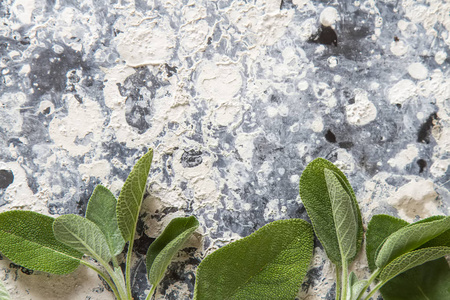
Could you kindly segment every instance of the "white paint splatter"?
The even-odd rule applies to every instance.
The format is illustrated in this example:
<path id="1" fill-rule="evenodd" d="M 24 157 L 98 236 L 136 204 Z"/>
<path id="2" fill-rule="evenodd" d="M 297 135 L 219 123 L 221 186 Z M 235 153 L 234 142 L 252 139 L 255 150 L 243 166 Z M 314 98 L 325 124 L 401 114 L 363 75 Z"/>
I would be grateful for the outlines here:
<path id="1" fill-rule="evenodd" d="M 323 26 L 331 26 L 335 24 L 339 19 L 339 16 L 337 10 L 333 7 L 327 7 L 321 12 L 320 17 L 320 21 Z"/>
<path id="2" fill-rule="evenodd" d="M 389 89 L 388 94 L 388 98 L 391 104 L 403 104 L 408 101 L 415 98 L 416 96 L 416 89 L 417 91 L 416 85 L 412 81 L 407 79 L 403 79 L 398 82 L 392 87 Z"/>
<path id="3" fill-rule="evenodd" d="M 411 77 L 412 77 L 415 79 L 422 80 L 427 78 L 428 74 L 428 69 L 421 63 L 413 63 L 409 65 L 407 70 Z"/>
<path id="4" fill-rule="evenodd" d="M 418 156 L 418 149 L 416 145 L 412 144 L 408 144 L 406 149 L 403 150 L 398 153 L 395 157 L 388 160 L 388 164 L 392 167 L 395 167 L 399 169 L 404 169 L 407 165 L 412 163 L 414 159 Z"/>
<path id="5" fill-rule="evenodd" d="M 377 114 L 377 110 L 375 106 L 368 98 L 367 92 L 362 89 L 354 89 L 355 97 L 355 103 L 346 106 L 346 116 L 348 123 L 359 126 L 368 124 L 375 119 Z"/>

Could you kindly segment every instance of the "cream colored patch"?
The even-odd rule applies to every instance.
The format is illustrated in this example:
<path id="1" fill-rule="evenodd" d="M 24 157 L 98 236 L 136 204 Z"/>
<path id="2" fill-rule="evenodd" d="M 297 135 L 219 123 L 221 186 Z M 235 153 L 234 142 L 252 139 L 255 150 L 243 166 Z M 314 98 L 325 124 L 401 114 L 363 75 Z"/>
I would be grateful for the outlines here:
<path id="1" fill-rule="evenodd" d="M 26 94 L 18 92 L 20 93 L 6 93 L 1 96 L 0 101 L 0 118 L 2 122 L 2 129 L 10 133 L 19 133 L 22 129 L 23 119 L 20 112 L 21 107 L 27 100 Z"/>
<path id="2" fill-rule="evenodd" d="M 389 198 L 387 202 L 397 208 L 400 217 L 411 223 L 418 215 L 422 219 L 433 215 L 437 215 L 440 213 L 438 209 L 439 204 L 436 200 L 438 196 L 434 188 L 433 182 L 429 180 L 417 179 L 410 182 L 402 186 Z"/>
<path id="3" fill-rule="evenodd" d="M 369 102 L 368 96 L 366 91 L 362 89 L 354 89 L 355 97 L 355 103 L 346 106 L 346 115 L 347 121 L 351 124 L 360 126 L 365 125 L 376 119 L 377 110 L 374 104 L 370 100 Z"/>
<path id="4" fill-rule="evenodd" d="M 436 63 L 440 65 L 444 63 L 447 57 L 447 53 L 444 51 L 438 51 L 435 55 L 435 59 Z"/>
<path id="5" fill-rule="evenodd" d="M 79 103 L 74 97 L 73 95 L 65 95 L 65 101 L 68 105 L 68 115 L 64 117 L 55 116 L 49 125 L 49 130 L 50 136 L 56 145 L 68 151 L 73 156 L 83 155 L 88 152 L 95 143 L 99 141 L 103 125 L 103 116 L 100 110 L 98 103 L 87 98 L 83 98 L 83 103 Z"/>
<path id="6" fill-rule="evenodd" d="M 94 161 L 90 163 L 82 164 L 78 165 L 78 170 L 82 176 L 82 180 L 89 182 L 90 177 L 94 177 L 100 180 L 100 182 L 105 182 L 107 181 L 107 177 L 110 173 L 111 169 L 110 163 L 106 160 L 97 160 L 99 161 Z"/>
<path id="7" fill-rule="evenodd" d="M 327 7 L 321 12 L 319 20 L 324 27 L 325 26 L 331 26 L 335 24 L 339 19 L 339 16 L 337 10 L 333 7 Z"/>
<path id="8" fill-rule="evenodd" d="M 251 43 L 262 46 L 269 46 L 275 44 L 285 33 L 288 26 L 291 21 L 294 14 L 294 10 L 280 10 L 280 3 L 276 1 L 266 0 L 261 1 L 257 1 L 256 5 L 252 3 L 246 3 L 242 1 L 233 1 L 230 7 L 226 9 L 226 13 L 231 22 L 237 27 L 239 35 L 243 34 L 250 39 Z"/>
<path id="9" fill-rule="evenodd" d="M 157 21 L 144 21 L 139 24 L 140 25 L 128 27 L 125 32 L 118 35 L 117 38 L 117 50 L 124 61 L 125 59 L 127 66 L 135 67 L 149 65 L 157 65 L 162 64 L 171 59 L 176 42 L 175 34 L 171 28 L 169 22 L 164 20 Z"/>
<path id="10" fill-rule="evenodd" d="M 393 54 L 397 56 L 401 56 L 405 55 L 408 51 L 409 50 L 409 46 L 402 41 L 393 41 L 390 46 L 390 50 Z"/>
<path id="11" fill-rule="evenodd" d="M 391 104 L 403 104 L 408 101 L 415 98 L 416 96 L 416 90 L 417 90 L 416 86 L 412 81 L 407 79 L 403 79 L 398 82 L 388 90 L 388 98 Z"/>
<path id="12" fill-rule="evenodd" d="M 408 164 L 412 163 L 414 159 L 418 156 L 418 149 L 416 145 L 414 144 L 408 144 L 406 149 L 403 150 L 398 153 L 395 157 L 388 160 L 388 164 L 392 167 L 395 167 L 399 169 L 404 169 Z"/>
<path id="13" fill-rule="evenodd" d="M 242 84 L 242 77 L 238 68 L 233 64 L 222 64 L 216 61 L 208 61 L 199 66 L 199 74 L 197 80 L 197 90 L 203 98 L 211 100 L 216 104 L 222 104 L 226 102 L 231 101 L 241 88 Z"/>
<path id="14" fill-rule="evenodd" d="M 15 0 L 13 5 L 12 6 L 12 12 L 19 20 L 21 24 L 28 24 L 32 23 L 32 15 L 33 11 L 35 8 L 35 0 Z"/>
<path id="15" fill-rule="evenodd" d="M 428 70 L 423 64 L 419 63 L 413 63 L 409 65 L 407 70 L 411 77 L 412 77 L 415 79 L 422 80 L 427 78 L 428 74 Z"/>
<path id="16" fill-rule="evenodd" d="M 439 159 L 435 161 L 434 161 L 430 168 L 430 171 L 432 175 L 436 178 L 438 178 L 444 176 L 446 173 L 450 164 L 450 159 Z"/>
<path id="17" fill-rule="evenodd" d="M 319 116 L 317 116 L 311 124 L 310 128 L 315 132 L 317 132 L 317 133 L 322 131 L 324 127 L 322 118 Z"/>

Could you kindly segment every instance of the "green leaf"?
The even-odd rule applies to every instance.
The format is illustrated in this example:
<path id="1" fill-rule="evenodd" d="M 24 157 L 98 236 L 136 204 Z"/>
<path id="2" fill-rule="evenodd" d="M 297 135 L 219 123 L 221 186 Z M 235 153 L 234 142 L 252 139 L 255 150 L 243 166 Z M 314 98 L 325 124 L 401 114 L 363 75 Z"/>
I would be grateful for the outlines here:
<path id="1" fill-rule="evenodd" d="M 131 241 L 134 237 L 136 226 L 143 197 L 146 187 L 146 183 L 150 168 L 153 156 L 153 150 L 151 148 L 136 164 L 127 178 L 119 196 L 116 210 L 119 228 L 125 241 Z"/>
<path id="2" fill-rule="evenodd" d="M 53 224 L 53 229 L 56 239 L 72 248 L 84 253 L 94 258 L 100 263 L 104 265 L 108 263 L 111 259 L 111 255 L 105 236 L 97 225 L 87 219 L 77 215 L 70 214 L 57 217 Z"/>
<path id="3" fill-rule="evenodd" d="M 10 294 L 8 292 L 4 284 L 2 283 L 4 282 L 0 282 L 0 300 L 11 300 Z"/>
<path id="4" fill-rule="evenodd" d="M 363 235 L 363 229 L 361 217 L 358 205 L 353 191 L 345 175 L 334 165 L 330 162 L 322 158 L 318 158 L 308 164 L 303 172 L 300 181 L 300 196 L 310 218 L 317 236 L 324 248 L 329 259 L 335 264 L 340 266 L 342 262 L 338 239 L 331 201 L 329 195 L 324 170 L 327 169 L 331 170 L 338 179 L 342 187 L 352 199 L 353 206 L 353 210 L 356 214 L 357 226 L 355 230 L 356 234 L 356 254 L 352 257 L 347 258 L 349 262 L 353 260 L 360 249 Z"/>
<path id="5" fill-rule="evenodd" d="M 395 258 L 416 248 L 435 238 L 450 229 L 450 217 L 447 217 L 427 222 L 423 220 L 409 225 L 402 228 L 390 235 L 386 240 L 378 253 L 375 261 L 375 265 L 380 268 L 385 266 Z"/>
<path id="6" fill-rule="evenodd" d="M 199 224 L 197 220 L 194 216 L 186 217 L 176 218 L 171 221 L 164 230 L 162 234 L 151 244 L 147 252 L 146 263 L 148 277 L 151 284 L 155 286 L 157 285 L 163 277 L 167 267 L 169 264 L 173 256 L 178 252 L 194 231 L 198 228 Z"/>
<path id="7" fill-rule="evenodd" d="M 264 226 L 249 236 L 225 246 L 205 258 L 198 267 L 194 293 L 194 300 L 221 300 L 225 299 L 242 300 L 264 300 L 294 299 L 299 289 L 311 261 L 313 249 L 313 233 L 311 225 L 304 220 L 296 219 L 274 221 Z"/>
<path id="8" fill-rule="evenodd" d="M 123 250 L 125 242 L 119 229 L 116 214 L 116 207 L 117 201 L 113 194 L 108 189 L 101 185 L 97 185 L 90 199 L 89 200 L 86 212 L 86 218 L 96 224 L 101 230 L 105 236 L 106 240 L 113 256 L 120 254 Z"/>
<path id="9" fill-rule="evenodd" d="M 386 282 L 398 275 L 410 269 L 420 265 L 429 261 L 435 260 L 444 256 L 450 254 L 450 247 L 432 247 L 428 248 L 424 248 L 408 252 L 396 258 L 385 267 L 383 269 L 379 276 L 379 279 L 384 282 Z"/>
<path id="10" fill-rule="evenodd" d="M 380 290 L 384 300 L 417 300 L 450 299 L 450 268 L 446 258 L 440 258 L 415 267 L 397 276 L 386 283 Z"/>
<path id="11" fill-rule="evenodd" d="M 366 236 L 366 254 L 370 271 L 373 272 L 376 268 L 375 262 L 377 251 L 380 247 L 391 234 L 404 227 L 408 225 L 409 223 L 401 219 L 397 218 L 387 215 L 380 214 L 372 217 L 368 225 Z"/>
<path id="12" fill-rule="evenodd" d="M 68 247 L 55 239 L 52 228 L 54 218 L 30 211 L 8 211 L 0 214 L 0 251 L 7 257 L 15 263 L 29 269 L 56 274 L 65 274 L 73 272 L 79 266 L 82 253 Z"/>
<path id="13" fill-rule="evenodd" d="M 353 209 L 353 202 L 350 196 L 341 184 L 337 176 L 339 176 L 329 169 L 325 168 L 324 171 L 325 179 L 332 208 L 333 218 L 336 228 L 336 233 L 341 254 L 347 262 L 349 260 L 356 255 L 357 245 L 357 228 L 358 230 L 357 216 Z"/>
<path id="14" fill-rule="evenodd" d="M 366 286 L 367 282 L 367 280 L 358 280 L 357 276 L 352 271 L 349 276 L 348 284 L 349 288 L 349 291 L 347 295 L 347 300 L 356 300 L 360 294 Z"/>

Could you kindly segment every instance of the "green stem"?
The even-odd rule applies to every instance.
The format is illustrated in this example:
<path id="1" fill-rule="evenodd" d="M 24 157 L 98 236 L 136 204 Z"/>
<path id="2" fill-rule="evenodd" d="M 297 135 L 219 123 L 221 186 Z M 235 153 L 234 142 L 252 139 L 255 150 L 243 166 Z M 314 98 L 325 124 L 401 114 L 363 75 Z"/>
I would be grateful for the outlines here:
<path id="1" fill-rule="evenodd" d="M 341 300 L 347 300 L 348 281 L 348 268 L 347 261 L 344 257 L 342 260 L 342 293 Z"/>
<path id="2" fill-rule="evenodd" d="M 80 260 L 81 264 L 82 264 L 90 268 L 96 272 L 105 280 L 112 290 L 117 300 L 122 300 L 122 298 L 117 289 L 113 281 L 101 270 L 92 264 L 83 260 Z"/>
<path id="3" fill-rule="evenodd" d="M 369 300 L 375 293 L 376 291 L 382 287 L 385 283 L 386 282 L 379 282 L 369 294 L 365 299 L 365 300 Z"/>
<path id="4" fill-rule="evenodd" d="M 341 273 L 342 271 L 340 267 L 336 265 L 336 298 L 334 299 L 339 300 L 340 300 L 341 286 L 340 288 L 341 280 Z"/>
<path id="5" fill-rule="evenodd" d="M 376 269 L 371 275 L 368 280 L 365 286 L 362 290 L 358 296 L 356 300 L 360 300 L 364 294 L 367 289 L 371 284 L 377 277 L 381 271 L 381 269 Z"/>
<path id="6" fill-rule="evenodd" d="M 134 238 L 132 238 L 129 242 L 126 261 L 126 283 L 128 299 L 132 299 L 131 288 L 131 267 L 132 251 L 134 242 Z"/>
<path id="7" fill-rule="evenodd" d="M 151 300 L 154 293 L 156 289 L 157 285 L 153 285 L 149 293 L 146 298 L 146 300 Z"/>

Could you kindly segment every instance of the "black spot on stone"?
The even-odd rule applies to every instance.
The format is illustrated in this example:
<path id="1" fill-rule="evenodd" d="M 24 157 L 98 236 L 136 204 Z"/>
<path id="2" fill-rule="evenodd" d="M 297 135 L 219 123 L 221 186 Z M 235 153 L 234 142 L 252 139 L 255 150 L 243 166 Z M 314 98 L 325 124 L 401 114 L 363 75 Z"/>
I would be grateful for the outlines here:
<path id="1" fill-rule="evenodd" d="M 47 108 L 43 110 L 43 113 L 47 115 L 48 114 L 50 113 L 50 107 L 47 107 Z"/>
<path id="2" fill-rule="evenodd" d="M 167 64 L 165 64 L 166 72 L 168 73 L 168 77 L 170 77 L 174 74 L 177 73 L 177 67 L 174 66 L 172 67 Z"/>
<path id="3" fill-rule="evenodd" d="M 271 95 L 270 98 L 270 102 L 275 103 L 280 103 L 281 101 L 280 97 L 279 97 L 275 95 Z"/>
<path id="4" fill-rule="evenodd" d="M 430 143 L 430 140 L 431 130 L 433 127 L 433 121 L 438 119 L 437 114 L 438 113 L 432 113 L 427 119 L 421 126 L 419 130 L 418 135 L 417 141 L 421 143 L 426 143 L 426 144 Z"/>
<path id="5" fill-rule="evenodd" d="M 65 47 L 63 52 L 60 54 L 56 54 L 52 49 L 46 49 L 40 52 L 36 58 L 32 62 L 29 77 L 34 90 L 33 96 L 37 98 L 50 91 L 59 92 L 66 90 L 67 72 L 72 69 L 77 69 L 86 67 L 82 59 L 82 53 L 75 51 L 69 47 Z"/>
<path id="6" fill-rule="evenodd" d="M 354 144 L 353 143 L 349 141 L 344 141 L 346 142 L 339 142 L 339 147 L 341 148 L 348 149 L 352 148 Z"/>
<path id="7" fill-rule="evenodd" d="M 150 245 L 155 239 L 153 238 L 148 237 L 146 234 L 142 234 L 142 236 L 134 241 L 134 245 L 133 250 L 142 255 L 145 255 Z"/>
<path id="8" fill-rule="evenodd" d="M 322 277 L 323 266 L 319 266 L 319 267 L 312 268 L 307 272 L 306 279 L 302 284 L 302 291 L 308 292 L 309 288 L 314 286 L 314 283 L 319 281 Z"/>
<path id="9" fill-rule="evenodd" d="M 81 97 L 82 96 L 77 95 L 79 94 L 74 94 L 75 99 L 81 104 L 82 102 L 83 104 L 83 101 Z"/>
<path id="10" fill-rule="evenodd" d="M 354 104 L 355 102 L 355 98 L 353 97 L 349 99 L 348 102 L 350 104 Z"/>
<path id="11" fill-rule="evenodd" d="M 401 104 L 397 103 L 396 106 L 399 110 L 402 106 Z"/>
<path id="12" fill-rule="evenodd" d="M 423 159 L 419 159 L 418 161 L 417 159 L 417 163 L 419 167 L 420 168 L 419 173 L 422 173 L 427 166 L 427 162 Z"/>
<path id="13" fill-rule="evenodd" d="M 135 68 L 136 72 L 125 79 L 124 85 L 118 84 L 119 91 L 122 96 L 126 98 L 126 109 L 125 114 L 127 123 L 131 126 L 135 127 L 141 135 L 151 127 L 151 122 L 153 115 L 153 101 L 157 91 L 161 86 L 169 84 L 168 83 L 162 82 L 146 67 Z"/>
<path id="14" fill-rule="evenodd" d="M 208 37 L 207 41 L 207 45 L 210 45 L 212 42 L 212 37 Z"/>
<path id="15" fill-rule="evenodd" d="M 202 151 L 190 150 L 184 152 L 181 157 L 181 162 L 182 166 L 186 168 L 190 168 L 195 167 L 201 164 L 203 160 L 202 157 Z"/>
<path id="16" fill-rule="evenodd" d="M 6 189 L 14 180 L 14 176 L 11 170 L 2 170 L 4 169 L 0 170 L 0 189 Z"/>
<path id="17" fill-rule="evenodd" d="M 328 45 L 332 45 L 337 46 L 337 35 L 334 29 L 330 27 L 326 26 L 321 26 L 321 30 L 319 34 L 318 42 L 321 44 Z"/>
<path id="18" fill-rule="evenodd" d="M 21 267 L 21 272 L 27 275 L 31 275 L 35 272 L 33 270 L 25 268 L 26 267 Z"/>
<path id="19" fill-rule="evenodd" d="M 399 41 L 399 38 L 396 36 L 394 36 L 394 41 L 397 42 Z"/>
<path id="20" fill-rule="evenodd" d="M 326 140 L 331 143 L 336 143 L 336 138 L 334 134 L 331 130 L 328 130 L 325 135 Z"/>

